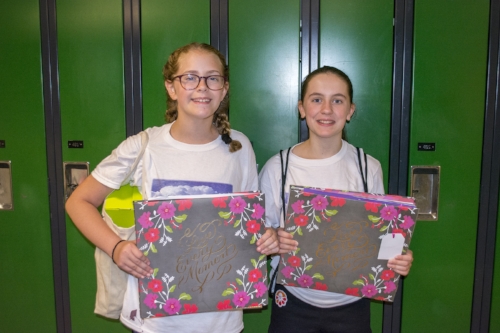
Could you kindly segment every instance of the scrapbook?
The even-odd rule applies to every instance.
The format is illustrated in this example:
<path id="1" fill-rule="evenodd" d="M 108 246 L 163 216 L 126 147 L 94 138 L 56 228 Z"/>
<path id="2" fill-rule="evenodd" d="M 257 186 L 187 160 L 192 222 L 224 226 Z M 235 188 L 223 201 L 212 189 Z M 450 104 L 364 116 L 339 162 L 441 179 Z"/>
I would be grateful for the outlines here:
<path id="1" fill-rule="evenodd" d="M 285 230 L 291 233 L 299 243 L 297 251 L 281 255 L 277 278 L 277 283 L 293 287 L 309 288 L 392 302 L 396 293 L 400 276 L 387 267 L 387 261 L 395 256 L 406 252 L 412 238 L 417 217 L 417 210 L 413 198 L 390 195 L 382 195 L 305 187 L 292 185 L 290 189 L 290 194 L 285 221 Z"/>
<path id="2" fill-rule="evenodd" d="M 154 201 L 134 201 L 134 208 L 137 242 L 137 246 L 149 259 L 154 270 L 154 275 L 139 280 L 139 293 L 141 317 L 146 319 L 161 316 L 183 315 L 192 313 L 257 308 L 267 305 L 267 257 L 257 252 L 255 243 L 265 231 L 265 214 L 264 193 L 245 193 L 202 196 L 186 196 Z"/>

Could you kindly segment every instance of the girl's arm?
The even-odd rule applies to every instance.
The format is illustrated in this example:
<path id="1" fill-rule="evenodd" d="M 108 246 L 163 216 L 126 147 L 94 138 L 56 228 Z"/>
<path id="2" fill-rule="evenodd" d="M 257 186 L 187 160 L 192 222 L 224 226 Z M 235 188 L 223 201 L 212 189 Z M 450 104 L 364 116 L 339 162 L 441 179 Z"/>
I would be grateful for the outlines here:
<path id="1" fill-rule="evenodd" d="M 78 229 L 82 232 L 84 236 L 96 246 L 105 252 L 111 257 L 113 252 L 113 259 L 122 270 L 137 277 L 144 277 L 154 272 L 149 265 L 149 261 L 136 246 L 134 241 L 124 241 L 115 246 L 121 239 L 105 223 L 97 208 L 102 204 L 107 195 L 114 190 L 106 186 L 97 181 L 91 174 L 77 188 L 68 199 L 66 203 L 66 211 Z"/>

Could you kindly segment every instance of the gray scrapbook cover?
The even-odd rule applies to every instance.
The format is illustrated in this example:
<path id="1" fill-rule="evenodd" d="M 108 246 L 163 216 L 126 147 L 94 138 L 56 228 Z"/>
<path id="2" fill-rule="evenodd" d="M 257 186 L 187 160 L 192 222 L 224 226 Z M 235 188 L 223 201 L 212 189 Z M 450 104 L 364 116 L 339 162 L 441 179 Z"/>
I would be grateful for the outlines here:
<path id="1" fill-rule="evenodd" d="M 384 195 L 313 188 L 292 185 L 286 215 L 285 230 L 291 233 L 299 243 L 297 251 L 290 252 L 281 256 L 276 283 L 294 287 L 314 289 L 392 302 L 396 293 L 400 276 L 387 266 L 388 259 L 406 252 L 412 238 L 417 217 L 417 209 L 412 198 L 390 195 Z"/>
<path id="2" fill-rule="evenodd" d="M 253 193 L 229 194 L 200 197 L 191 197 L 154 201 L 134 201 L 134 210 L 138 248 L 148 257 L 154 270 L 154 275 L 139 280 L 139 292 L 141 317 L 146 319 L 155 317 L 262 307 L 267 304 L 267 273 L 266 256 L 257 252 L 255 243 L 265 231 L 265 215 L 264 194 Z"/>

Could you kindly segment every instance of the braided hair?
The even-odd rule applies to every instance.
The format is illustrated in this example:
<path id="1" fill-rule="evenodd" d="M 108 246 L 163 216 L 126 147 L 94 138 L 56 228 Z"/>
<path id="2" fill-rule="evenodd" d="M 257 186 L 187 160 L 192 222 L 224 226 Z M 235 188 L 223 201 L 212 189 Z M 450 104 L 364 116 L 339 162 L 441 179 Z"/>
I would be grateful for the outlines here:
<path id="1" fill-rule="evenodd" d="M 179 59 L 181 55 L 187 53 L 192 50 L 200 50 L 215 54 L 219 59 L 223 68 L 223 76 L 227 79 L 229 76 L 229 70 L 224 57 L 218 50 L 210 45 L 203 43 L 190 43 L 174 51 L 169 57 L 163 68 L 163 76 L 165 81 L 172 81 L 174 74 L 179 70 Z M 231 131 L 228 117 L 229 97 L 229 93 L 226 93 L 218 108 L 214 114 L 212 122 L 221 136 L 221 138 L 229 147 L 229 151 L 232 152 L 238 151 L 242 146 L 240 142 L 231 138 L 230 135 Z M 167 108 L 165 116 L 167 123 L 170 123 L 176 120 L 178 116 L 178 112 L 177 108 L 178 104 L 176 100 L 169 99 L 167 91 Z"/>

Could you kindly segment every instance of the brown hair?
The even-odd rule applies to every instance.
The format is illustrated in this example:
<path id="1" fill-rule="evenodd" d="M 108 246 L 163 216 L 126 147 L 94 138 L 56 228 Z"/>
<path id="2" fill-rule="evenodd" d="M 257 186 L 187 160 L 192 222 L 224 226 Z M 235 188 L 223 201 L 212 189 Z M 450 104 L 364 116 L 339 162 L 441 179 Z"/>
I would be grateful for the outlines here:
<path id="1" fill-rule="evenodd" d="M 191 43 L 179 48 L 171 54 L 163 68 L 163 76 L 165 81 L 173 81 L 173 77 L 177 72 L 179 68 L 179 59 L 181 55 L 187 53 L 192 50 L 199 50 L 215 54 L 219 59 L 223 68 L 223 72 L 222 74 L 227 80 L 229 76 L 229 70 L 224 57 L 218 50 L 210 45 L 203 43 Z M 213 123 L 225 143 L 229 145 L 230 152 L 234 152 L 242 148 L 240 141 L 230 139 L 230 134 L 231 130 L 228 118 L 229 98 L 229 92 L 227 92 L 213 116 Z M 175 121 L 178 115 L 177 105 L 177 101 L 170 99 L 167 91 L 167 108 L 165 118 L 168 123 Z"/>

